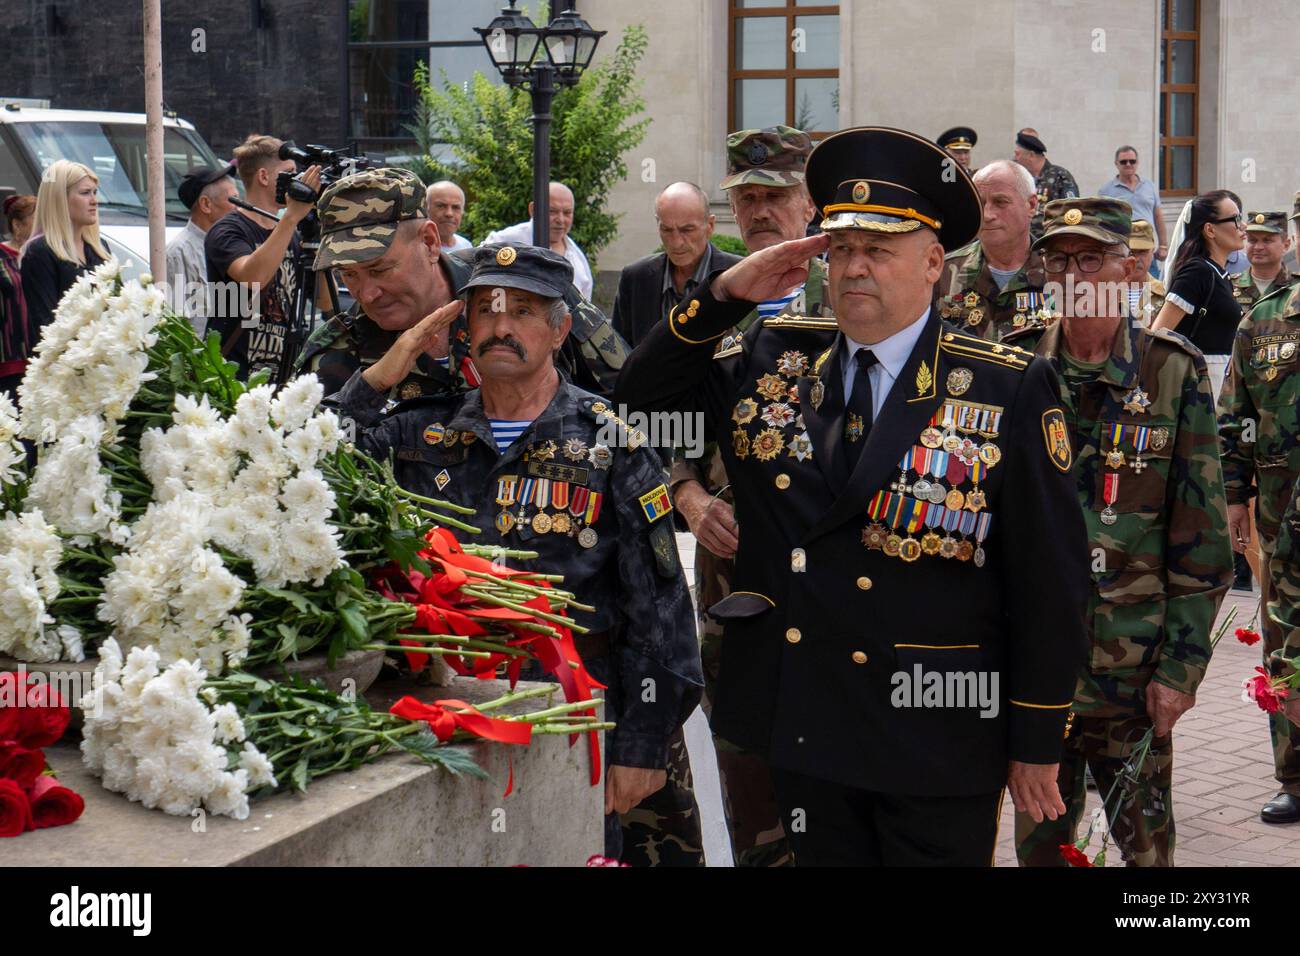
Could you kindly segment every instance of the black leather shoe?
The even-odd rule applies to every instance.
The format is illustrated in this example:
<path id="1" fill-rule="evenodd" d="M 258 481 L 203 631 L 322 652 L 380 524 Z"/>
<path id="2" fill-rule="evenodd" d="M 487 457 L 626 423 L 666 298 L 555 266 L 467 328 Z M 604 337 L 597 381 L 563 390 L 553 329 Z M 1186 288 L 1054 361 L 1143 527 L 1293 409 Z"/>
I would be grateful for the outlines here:
<path id="1" fill-rule="evenodd" d="M 1300 797 L 1286 792 L 1281 792 L 1263 806 L 1260 816 L 1263 822 L 1281 824 L 1294 822 L 1300 819 Z"/>

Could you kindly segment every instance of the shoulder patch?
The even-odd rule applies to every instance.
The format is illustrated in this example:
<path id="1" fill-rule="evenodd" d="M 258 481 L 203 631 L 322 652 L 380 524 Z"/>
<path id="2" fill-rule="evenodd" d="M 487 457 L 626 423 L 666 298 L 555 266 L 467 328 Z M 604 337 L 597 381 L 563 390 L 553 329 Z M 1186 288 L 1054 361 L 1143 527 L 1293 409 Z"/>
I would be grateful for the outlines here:
<path id="1" fill-rule="evenodd" d="M 1166 295 L 1166 288 L 1162 279 L 1152 279 L 1149 284 L 1149 289 L 1153 295 L 1164 296 Z"/>
<path id="2" fill-rule="evenodd" d="M 638 501 L 648 522 L 653 523 L 673 511 L 673 506 L 665 484 L 660 484 L 639 497 Z"/>
<path id="3" fill-rule="evenodd" d="M 1006 367 L 1022 370 L 1028 367 L 1034 356 L 1029 352 L 1017 346 L 994 342 L 952 331 L 944 331 L 940 337 L 940 348 L 944 351 L 962 358 L 979 360 Z"/>
<path id="4" fill-rule="evenodd" d="M 1052 464 L 1063 473 L 1068 473 L 1073 463 L 1073 456 L 1065 418 L 1061 408 L 1050 408 L 1042 414 L 1042 426 L 1047 454 Z"/>

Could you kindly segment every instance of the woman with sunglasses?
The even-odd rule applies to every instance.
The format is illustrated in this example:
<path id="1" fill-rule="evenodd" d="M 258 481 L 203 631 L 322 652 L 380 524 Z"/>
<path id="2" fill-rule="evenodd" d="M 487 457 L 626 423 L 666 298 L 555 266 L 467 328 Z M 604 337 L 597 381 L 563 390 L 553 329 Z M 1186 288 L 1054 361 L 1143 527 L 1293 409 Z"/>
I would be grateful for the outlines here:
<path id="1" fill-rule="evenodd" d="M 1204 353 L 1215 394 L 1219 393 L 1226 371 L 1235 332 L 1241 318 L 1241 310 L 1234 298 L 1226 269 L 1227 257 L 1244 246 L 1243 218 L 1237 196 L 1229 190 L 1218 190 L 1196 196 L 1187 210 L 1186 237 L 1179 247 L 1171 269 L 1165 302 L 1152 326 L 1178 330 Z"/>

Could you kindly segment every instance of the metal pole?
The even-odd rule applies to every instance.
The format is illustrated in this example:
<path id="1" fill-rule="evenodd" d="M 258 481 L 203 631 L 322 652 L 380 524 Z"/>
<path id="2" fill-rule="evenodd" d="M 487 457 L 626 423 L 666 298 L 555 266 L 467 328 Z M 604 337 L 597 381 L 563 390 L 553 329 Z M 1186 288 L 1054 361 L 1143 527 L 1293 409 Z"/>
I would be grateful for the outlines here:
<path id="1" fill-rule="evenodd" d="M 552 117 L 551 110 L 552 100 L 555 92 L 553 68 L 548 65 L 534 67 L 534 80 L 531 91 L 534 123 L 533 245 L 545 248 L 550 247 L 549 230 L 550 133 Z"/>
<path id="2" fill-rule="evenodd" d="M 143 0 L 146 127 L 146 181 L 149 235 L 149 267 L 156 282 L 167 282 L 165 253 L 164 134 L 162 106 L 161 0 Z"/>

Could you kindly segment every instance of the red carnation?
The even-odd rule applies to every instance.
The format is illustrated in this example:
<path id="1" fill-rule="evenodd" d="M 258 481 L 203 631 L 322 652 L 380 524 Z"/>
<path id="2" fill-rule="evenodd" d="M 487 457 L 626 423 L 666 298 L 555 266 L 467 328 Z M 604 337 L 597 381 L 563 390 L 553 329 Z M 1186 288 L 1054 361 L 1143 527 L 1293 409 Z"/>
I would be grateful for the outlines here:
<path id="1" fill-rule="evenodd" d="M 30 804 L 26 794 L 14 780 L 0 779 L 0 837 L 10 837 L 19 835 L 33 827 Z"/>
<path id="2" fill-rule="evenodd" d="M 630 865 L 622 862 L 614 858 L 606 857 L 599 854 L 593 854 L 586 862 L 586 867 L 601 867 L 630 868 Z"/>
<path id="3" fill-rule="evenodd" d="M 1073 867 L 1092 868 L 1093 865 L 1079 847 L 1074 844 L 1062 844 L 1059 848 L 1061 856 Z"/>
<path id="4" fill-rule="evenodd" d="M 0 742 L 0 778 L 13 780 L 24 790 L 30 789 L 45 769 L 45 759 L 40 751 L 26 748 L 12 741 Z"/>
<path id="5" fill-rule="evenodd" d="M 1242 643 L 1248 645 L 1253 645 L 1257 643 L 1262 639 L 1260 633 L 1248 628 L 1237 628 L 1234 633 L 1237 639 Z"/>
<path id="6" fill-rule="evenodd" d="M 59 784 L 53 776 L 44 775 L 39 777 L 29 795 L 34 828 L 38 829 L 69 824 L 79 818 L 84 810 L 84 800 L 79 794 Z"/>
<path id="7" fill-rule="evenodd" d="M 1282 708 L 1288 693 L 1287 688 L 1281 684 L 1275 685 L 1264 667 L 1256 666 L 1256 675 L 1243 679 L 1243 700 L 1254 701 L 1261 709 L 1270 714 L 1279 712 Z"/>

